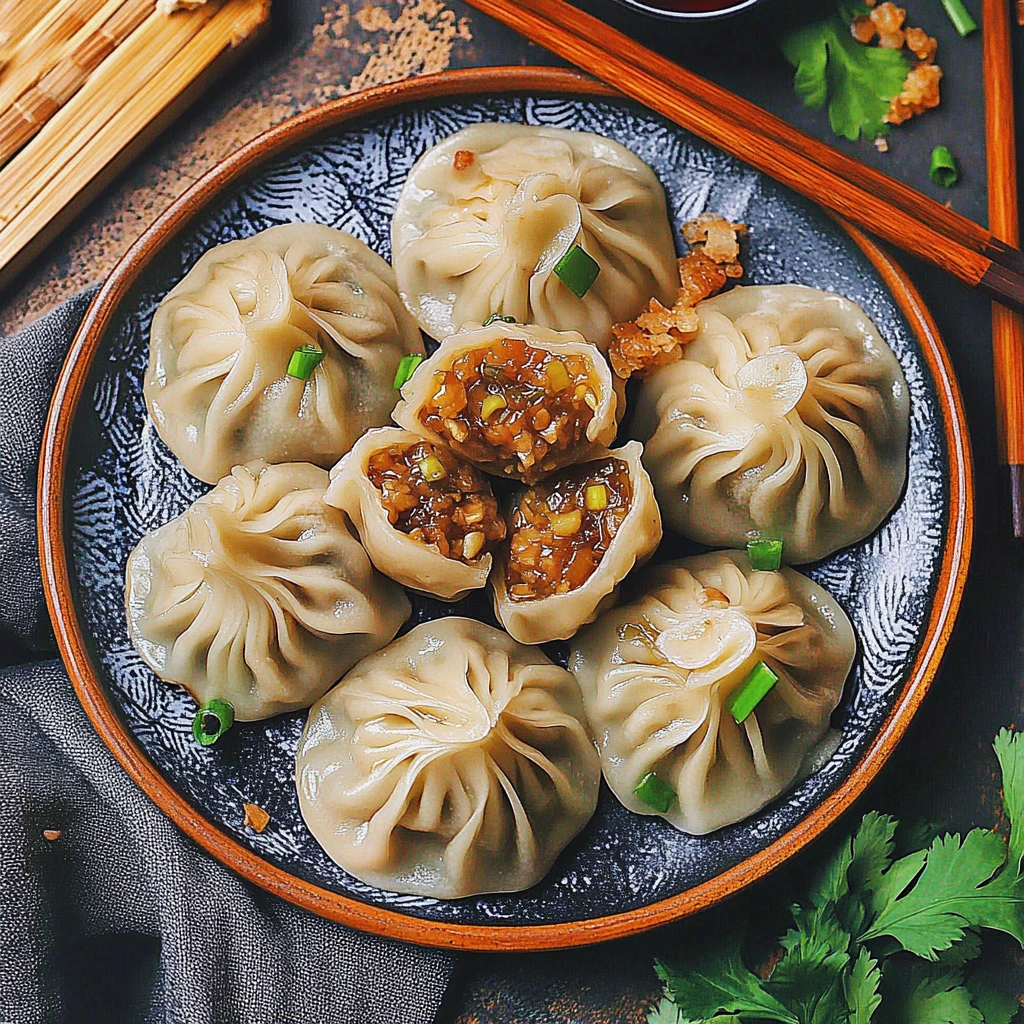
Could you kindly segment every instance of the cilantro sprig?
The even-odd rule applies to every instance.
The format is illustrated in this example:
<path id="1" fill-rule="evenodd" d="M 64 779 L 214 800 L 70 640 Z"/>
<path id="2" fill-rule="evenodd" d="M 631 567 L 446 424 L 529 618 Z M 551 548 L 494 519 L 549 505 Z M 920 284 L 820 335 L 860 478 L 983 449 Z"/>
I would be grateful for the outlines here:
<path id="1" fill-rule="evenodd" d="M 770 969 L 757 975 L 744 962 L 739 935 L 702 948 L 680 965 L 658 960 L 655 966 L 666 996 L 648 1018 L 648 1024 L 738 1024 L 742 1021 L 812 1024 L 1011 1024 L 1019 1005 L 983 970 L 971 969 L 982 948 L 981 930 L 1003 931 L 1024 946 L 1024 738 L 1003 729 L 993 744 L 1002 772 L 1004 813 L 1010 825 L 1009 839 L 978 827 L 963 837 L 902 828 L 893 817 L 869 811 L 853 834 L 844 838 L 813 879 L 804 900 L 789 909 L 793 924 L 779 941 L 781 954 Z M 926 844 L 920 849 L 907 849 L 908 841 Z"/>
<path id="2" fill-rule="evenodd" d="M 861 44 L 851 36 L 850 25 L 853 15 L 869 11 L 864 5 L 841 3 L 836 13 L 829 17 L 794 29 L 782 36 L 780 45 L 786 60 L 796 68 L 794 85 L 797 95 L 808 108 L 820 109 L 827 104 L 831 127 L 836 134 L 855 141 L 862 135 L 872 139 L 887 134 L 889 127 L 883 120 L 892 98 L 900 93 L 911 65 L 901 50 Z"/>

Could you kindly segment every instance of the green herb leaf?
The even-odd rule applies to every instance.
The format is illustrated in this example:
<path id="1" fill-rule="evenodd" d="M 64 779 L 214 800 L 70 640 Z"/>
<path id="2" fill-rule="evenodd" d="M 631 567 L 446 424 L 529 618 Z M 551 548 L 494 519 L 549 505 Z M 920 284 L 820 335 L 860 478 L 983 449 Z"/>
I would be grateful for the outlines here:
<path id="1" fill-rule="evenodd" d="M 649 1012 L 646 1018 L 647 1024 L 689 1024 L 682 1019 L 680 1009 L 666 997 L 661 1000 L 657 1006 Z"/>
<path id="2" fill-rule="evenodd" d="M 961 842 L 960 835 L 938 837 L 924 856 L 923 869 L 910 888 L 917 872 L 911 870 L 922 855 L 913 855 L 895 863 L 883 878 L 879 893 L 885 895 L 872 924 L 860 939 L 865 941 L 889 935 L 907 950 L 930 961 L 961 938 L 968 927 L 985 927 L 1009 933 L 1024 946 L 1024 881 L 1013 870 L 997 874 L 1005 862 L 1006 854 L 1002 840 L 997 834 L 975 828 Z M 890 886 L 889 881 L 899 870 L 900 874 Z"/>
<path id="3" fill-rule="evenodd" d="M 844 979 L 844 992 L 849 1013 L 849 1024 L 869 1024 L 881 1002 L 880 986 L 882 977 L 879 965 L 866 948 L 862 947 L 851 970 Z"/>
<path id="4" fill-rule="evenodd" d="M 768 991 L 757 977 L 742 962 L 738 941 L 734 940 L 724 946 L 703 951 L 677 968 L 660 961 L 656 962 L 656 971 L 665 983 L 667 992 L 673 1003 L 695 1020 L 706 1021 L 723 1014 L 729 1014 L 786 1024 L 803 1024 L 800 1020 Z"/>
<path id="5" fill-rule="evenodd" d="M 993 745 L 1002 773 L 1003 806 L 1011 827 L 1009 842 L 1009 860 L 1011 866 L 1019 871 L 1024 853 L 1024 745 L 1020 734 L 1004 729 L 997 735 Z"/>
<path id="6" fill-rule="evenodd" d="M 971 992 L 964 986 L 961 972 L 930 965 L 914 964 L 887 971 L 883 984 L 883 1008 L 885 1021 L 894 1024 L 985 1024 L 981 1012 L 971 1004 Z"/>
<path id="7" fill-rule="evenodd" d="M 969 975 L 966 982 L 973 1004 L 982 1014 L 985 1024 L 1011 1024 L 1016 1019 L 1020 1006 L 1017 998 L 1010 992 L 1006 979 L 999 970 L 991 965 L 987 965 Z"/>
<path id="8" fill-rule="evenodd" d="M 784 56 L 796 69 L 794 84 L 796 93 L 806 106 L 817 109 L 828 103 L 830 123 L 834 133 L 855 141 L 863 134 L 871 139 L 887 133 L 889 127 L 883 120 L 892 98 L 900 92 L 910 66 L 901 50 L 859 44 L 851 35 L 848 21 L 840 14 L 799 27 L 784 35 L 780 41 Z"/>

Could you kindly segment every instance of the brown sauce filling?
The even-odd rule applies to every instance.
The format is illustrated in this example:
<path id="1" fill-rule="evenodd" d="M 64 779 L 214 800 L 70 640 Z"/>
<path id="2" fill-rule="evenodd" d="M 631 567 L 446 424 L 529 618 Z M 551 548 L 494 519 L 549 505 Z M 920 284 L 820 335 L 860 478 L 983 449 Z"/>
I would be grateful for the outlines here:
<path id="1" fill-rule="evenodd" d="M 463 456 L 497 476 L 518 477 L 530 482 L 574 461 L 574 451 L 582 444 L 598 403 L 591 362 L 584 354 L 557 355 L 515 339 L 506 338 L 458 357 L 448 369 L 434 373 L 433 391 L 420 414 L 421 422 Z"/>
<path id="2" fill-rule="evenodd" d="M 368 460 L 367 477 L 379 492 L 391 526 L 422 543 L 435 546 L 442 555 L 467 563 L 474 562 L 505 538 L 506 530 L 489 483 L 483 474 L 442 447 L 425 441 L 408 445 L 394 444 L 374 452 Z"/>
<path id="3" fill-rule="evenodd" d="M 630 509 L 632 490 L 628 464 L 621 460 L 610 458 L 576 467 L 555 480 L 535 486 L 522 497 L 510 520 L 510 552 L 506 570 L 506 589 L 511 600 L 531 600 L 570 592 L 582 586 L 595 571 Z"/>

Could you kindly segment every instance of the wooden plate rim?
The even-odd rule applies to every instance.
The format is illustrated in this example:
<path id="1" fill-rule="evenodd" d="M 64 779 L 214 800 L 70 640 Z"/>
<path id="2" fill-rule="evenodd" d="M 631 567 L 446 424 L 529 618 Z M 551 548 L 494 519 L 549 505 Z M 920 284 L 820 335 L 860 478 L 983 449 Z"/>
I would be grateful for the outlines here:
<path id="1" fill-rule="evenodd" d="M 421 945 L 477 951 L 526 951 L 580 946 L 618 938 L 658 926 L 710 907 L 766 875 L 820 834 L 854 802 L 888 759 L 928 690 L 953 627 L 966 580 L 973 533 L 972 459 L 962 400 L 949 359 L 931 314 L 903 270 L 859 230 L 839 221 L 879 272 L 917 336 L 937 387 L 951 469 L 950 490 L 951 519 L 936 592 L 925 636 L 909 677 L 889 715 L 847 779 L 807 817 L 766 848 L 719 875 L 679 895 L 642 908 L 589 920 L 543 925 L 489 927 L 429 921 L 366 904 L 302 880 L 269 863 L 209 822 L 174 789 L 142 751 L 108 699 L 88 650 L 74 606 L 65 536 L 64 482 L 67 466 L 70 427 L 82 398 L 96 351 L 118 305 L 151 258 L 220 192 L 284 150 L 347 121 L 405 103 L 480 93 L 538 92 L 617 97 L 617 91 L 575 71 L 536 67 L 500 67 L 450 71 L 375 88 L 302 113 L 272 128 L 235 152 L 199 179 L 150 226 L 114 268 L 89 307 L 58 380 L 45 428 L 38 487 L 40 556 L 45 593 L 59 649 L 81 703 L 102 739 L 141 788 L 182 830 L 218 860 L 266 890 L 310 911 L 357 929 Z"/>

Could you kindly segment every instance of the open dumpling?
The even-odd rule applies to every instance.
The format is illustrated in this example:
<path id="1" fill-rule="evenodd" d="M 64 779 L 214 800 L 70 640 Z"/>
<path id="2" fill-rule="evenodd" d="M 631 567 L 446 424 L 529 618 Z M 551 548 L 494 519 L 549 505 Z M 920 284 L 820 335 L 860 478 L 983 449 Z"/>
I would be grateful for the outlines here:
<path id="1" fill-rule="evenodd" d="M 604 358 L 575 331 L 557 332 L 540 327 L 499 323 L 468 329 L 446 339 L 403 386 L 393 419 L 405 428 L 451 448 L 460 456 L 492 475 L 533 482 L 564 466 L 579 462 L 613 441 L 616 433 L 617 398 L 609 367 Z"/>
<path id="2" fill-rule="evenodd" d="M 510 516 L 508 553 L 496 568 L 492 580 L 496 616 L 513 637 L 523 643 L 539 643 L 571 637 L 581 625 L 593 620 L 601 609 L 613 599 L 618 585 L 635 566 L 651 556 L 662 536 L 661 519 L 649 477 L 641 464 L 642 446 L 634 440 L 619 449 L 607 451 L 588 462 L 563 470 L 520 495 Z"/>
<path id="3" fill-rule="evenodd" d="M 139 653 L 161 678 L 184 685 L 200 703 L 216 698 L 230 702 L 238 720 L 254 720 L 310 705 L 363 656 L 388 644 L 410 613 L 409 601 L 399 587 L 376 572 L 341 512 L 323 503 L 328 472 L 309 464 L 268 465 L 255 462 L 237 468 L 180 516 L 143 538 L 128 558 L 126 601 L 130 636 Z"/>
<path id="4" fill-rule="evenodd" d="M 377 568 L 403 585 L 450 601 L 486 585 L 492 562 L 492 550 L 505 536 L 506 530 L 488 480 L 478 469 L 454 455 L 450 450 L 400 428 L 386 427 L 367 432 L 331 472 L 331 483 L 324 500 L 345 511 L 354 524 L 367 551 Z"/>
<path id="5" fill-rule="evenodd" d="M 839 700 L 855 654 L 855 637 L 847 615 L 825 590 L 793 570 L 755 572 L 744 552 L 723 551 L 657 566 L 644 597 L 606 612 L 573 639 L 569 665 L 580 683 L 591 728 L 598 740 L 605 779 L 619 800 L 635 813 L 659 814 L 684 833 L 705 834 L 755 813 L 820 764 L 835 748 L 828 721 Z M 740 698 L 748 680 L 764 679 L 761 663 L 779 679 L 752 710 L 730 710 L 730 701 Z M 663 803 L 644 799 L 644 782 Z"/>
<path id="6" fill-rule="evenodd" d="M 906 479 L 910 394 L 895 355 L 862 309 L 846 298 L 802 285 L 742 287 L 699 304 L 700 330 L 685 347 L 682 359 L 655 371 L 640 385 L 635 430 L 645 444 L 644 462 L 651 475 L 666 524 L 707 545 L 740 547 L 758 536 L 784 540 L 784 559 L 795 564 L 817 560 L 870 534 L 898 501 Z"/>
<path id="7" fill-rule="evenodd" d="M 588 340 L 606 349 L 612 340 L 611 325 L 637 316 L 653 296 L 671 306 L 678 284 L 674 246 L 662 187 L 650 167 L 623 146 L 595 134 L 518 124 L 487 123 L 468 126 L 433 147 L 414 166 L 399 197 L 392 229 L 394 263 L 402 296 L 424 330 L 440 341 L 470 322 L 482 322 L 495 312 L 558 330 L 579 329 Z M 577 244 L 600 268 L 596 280 L 580 299 L 554 272 L 555 264 Z"/>
<path id="8" fill-rule="evenodd" d="M 298 750 L 296 776 L 301 811 L 312 834 L 341 867 L 364 882 L 392 891 L 442 898 L 521 890 L 538 882 L 595 811 L 600 775 L 598 758 L 586 727 L 581 699 L 573 677 L 534 648 L 522 647 L 504 633 L 471 619 L 450 617 L 422 624 L 383 650 L 363 660 L 312 709 Z"/>
<path id="9" fill-rule="evenodd" d="M 308 461 L 329 468 L 367 428 L 386 424 L 395 403 L 392 379 L 404 354 L 424 352 L 419 331 L 397 294 L 394 275 L 387 263 L 351 234 L 321 225 L 290 223 L 211 248 L 161 302 L 154 316 L 144 394 L 160 437 L 195 477 L 213 484 L 236 465 L 259 457 L 271 462 Z M 294 354 L 309 347 L 313 362 L 323 357 L 305 379 L 288 373 Z"/>

